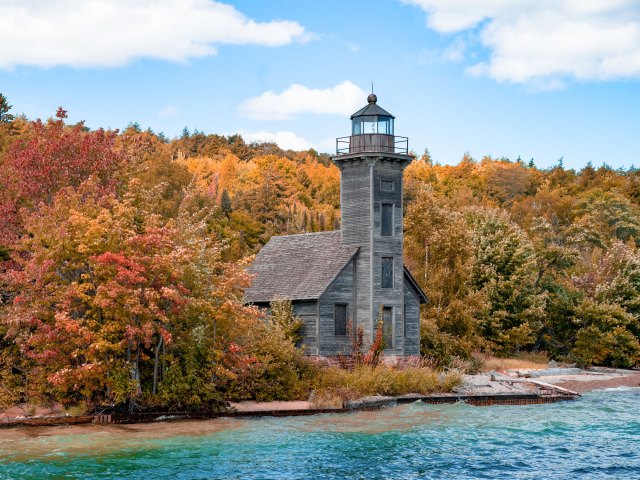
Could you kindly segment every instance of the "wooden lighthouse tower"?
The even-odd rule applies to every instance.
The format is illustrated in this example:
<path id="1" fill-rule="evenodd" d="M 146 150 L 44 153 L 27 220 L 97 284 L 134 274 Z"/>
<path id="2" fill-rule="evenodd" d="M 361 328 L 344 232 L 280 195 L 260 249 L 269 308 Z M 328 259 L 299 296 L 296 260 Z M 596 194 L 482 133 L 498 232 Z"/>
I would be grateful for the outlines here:
<path id="1" fill-rule="evenodd" d="M 394 135 L 394 116 L 378 105 L 376 95 L 372 93 L 368 98 L 368 105 L 351 115 L 352 131 L 350 136 L 337 139 L 336 155 L 331 158 L 341 171 L 341 221 L 342 243 L 346 245 L 358 245 L 360 250 L 356 260 L 355 297 L 352 323 L 363 327 L 365 332 L 372 338 L 380 314 L 383 320 L 386 350 L 392 352 L 417 354 L 416 348 L 419 341 L 419 330 L 405 322 L 405 315 L 415 315 L 414 309 L 419 307 L 418 303 L 405 300 L 403 249 L 403 171 L 413 158 L 408 155 L 408 138 Z"/>

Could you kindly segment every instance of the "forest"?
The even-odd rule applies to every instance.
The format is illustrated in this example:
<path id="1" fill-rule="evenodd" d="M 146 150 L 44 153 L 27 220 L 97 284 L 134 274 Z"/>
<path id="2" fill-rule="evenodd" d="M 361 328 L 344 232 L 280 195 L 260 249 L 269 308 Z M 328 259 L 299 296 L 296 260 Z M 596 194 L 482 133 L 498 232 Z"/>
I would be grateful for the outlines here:
<path id="1" fill-rule="evenodd" d="M 70 124 L 62 107 L 47 121 L 14 116 L 8 99 L 0 94 L 0 407 L 27 401 L 52 402 L 84 406 L 132 404 L 162 405 L 174 408 L 211 408 L 226 399 L 305 399 L 310 389 L 347 381 L 340 373 L 322 374 L 295 346 L 295 321 L 285 304 L 270 317 L 242 302 L 243 290 L 251 280 L 245 270 L 255 253 L 274 235 L 333 230 L 340 226 L 339 172 L 326 153 L 283 150 L 273 143 L 247 143 L 238 135 L 226 136 L 186 130 L 173 140 L 133 123 L 121 131 L 88 128 L 84 123 Z M 587 165 L 579 171 L 564 168 L 560 159 L 553 168 L 539 169 L 532 160 L 464 156 L 456 166 L 440 165 L 425 150 L 405 169 L 405 261 L 431 301 L 421 312 L 421 354 L 429 365 L 443 369 L 462 365 L 471 370 L 481 351 L 505 357 L 526 352 L 544 352 L 551 358 L 584 366 L 636 367 L 640 358 L 640 170 Z M 399 388 L 416 378 L 386 376 L 389 389 Z M 419 379 L 433 389 L 438 375 Z"/>

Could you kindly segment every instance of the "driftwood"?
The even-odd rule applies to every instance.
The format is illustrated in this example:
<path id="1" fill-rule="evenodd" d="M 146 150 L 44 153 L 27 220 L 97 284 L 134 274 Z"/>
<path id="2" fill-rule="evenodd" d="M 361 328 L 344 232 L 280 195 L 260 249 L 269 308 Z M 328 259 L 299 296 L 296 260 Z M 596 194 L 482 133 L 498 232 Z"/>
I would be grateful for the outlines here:
<path id="1" fill-rule="evenodd" d="M 556 391 L 566 394 L 579 397 L 581 396 L 579 393 L 568 389 L 544 382 L 538 380 L 508 377 L 492 372 L 491 375 L 491 380 L 494 381 L 508 383 L 528 383 L 533 384 L 537 386 Z M 503 377 L 504 378 L 499 378 L 499 375 Z"/>
<path id="2" fill-rule="evenodd" d="M 581 396 L 579 393 L 565 388 L 561 387 L 548 383 L 535 380 L 529 380 L 529 382 L 536 385 L 541 387 L 558 391 L 563 393 L 572 395 L 577 396 Z"/>

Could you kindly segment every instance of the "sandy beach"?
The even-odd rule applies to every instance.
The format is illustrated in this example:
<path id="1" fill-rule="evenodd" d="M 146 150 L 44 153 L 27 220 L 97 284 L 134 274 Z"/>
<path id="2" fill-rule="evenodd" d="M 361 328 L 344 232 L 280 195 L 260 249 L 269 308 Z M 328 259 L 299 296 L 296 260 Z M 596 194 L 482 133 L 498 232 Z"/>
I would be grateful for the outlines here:
<path id="1" fill-rule="evenodd" d="M 640 387 L 640 371 L 592 369 L 582 374 L 549 376 L 539 378 L 547 382 L 579 393 L 583 393 L 595 390 L 622 387 Z"/>

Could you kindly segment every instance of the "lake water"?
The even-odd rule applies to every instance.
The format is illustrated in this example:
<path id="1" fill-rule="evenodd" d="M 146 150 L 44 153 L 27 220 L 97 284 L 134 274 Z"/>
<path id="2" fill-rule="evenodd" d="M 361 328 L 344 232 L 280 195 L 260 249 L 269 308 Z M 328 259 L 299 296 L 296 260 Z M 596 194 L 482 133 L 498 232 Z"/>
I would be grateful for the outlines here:
<path id="1" fill-rule="evenodd" d="M 376 412 L 284 418 L 224 419 L 124 426 L 86 426 L 0 430 L 0 479 L 82 478 L 177 479 L 444 479 L 553 479 L 640 478 L 640 389 L 618 389 L 590 393 L 576 401 L 544 405 L 477 407 L 465 405 L 426 405 L 418 403 Z"/>

